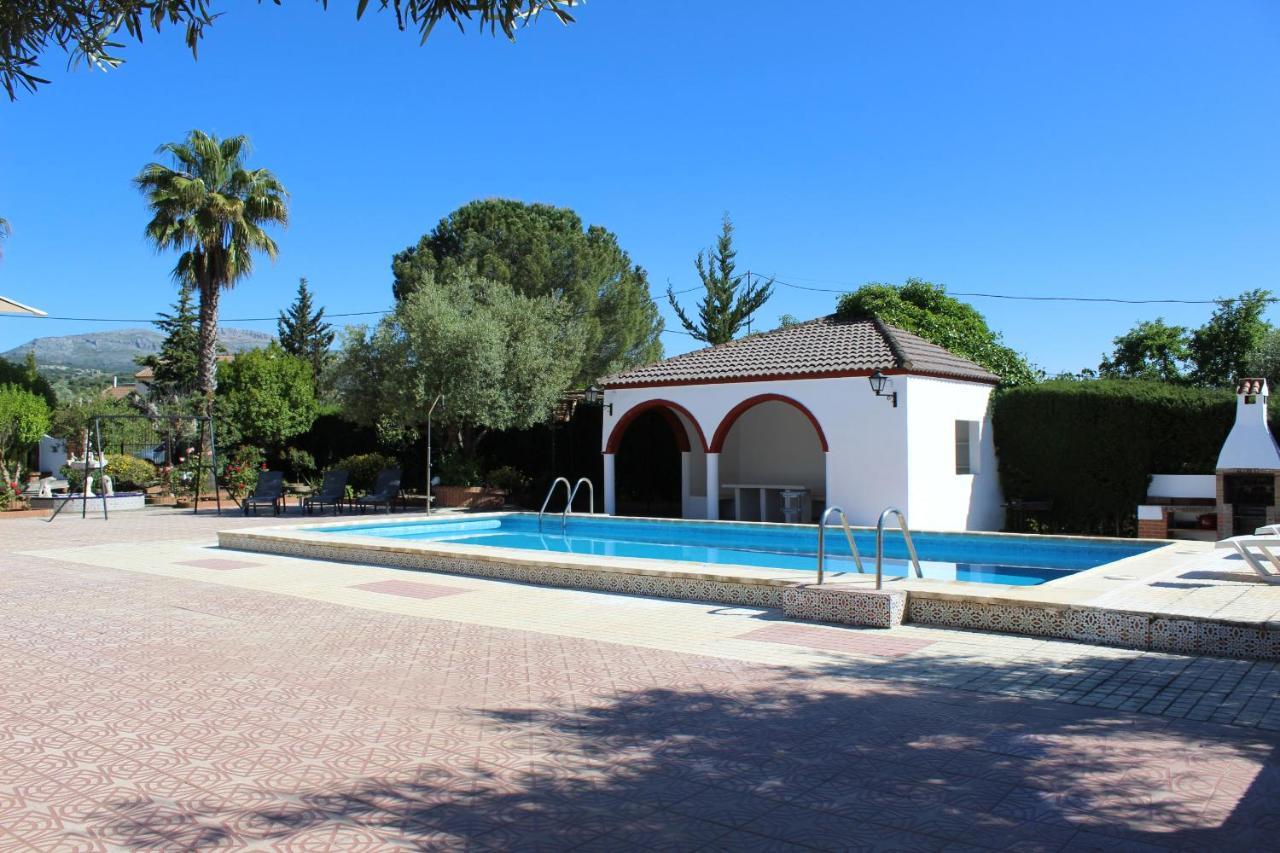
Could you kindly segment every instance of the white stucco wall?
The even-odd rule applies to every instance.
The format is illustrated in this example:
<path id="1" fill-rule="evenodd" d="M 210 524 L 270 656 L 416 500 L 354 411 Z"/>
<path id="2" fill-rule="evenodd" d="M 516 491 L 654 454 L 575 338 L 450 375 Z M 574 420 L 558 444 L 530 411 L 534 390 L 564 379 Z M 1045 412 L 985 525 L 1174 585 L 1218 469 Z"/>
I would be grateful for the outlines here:
<path id="1" fill-rule="evenodd" d="M 1157 497 L 1187 499 L 1204 498 L 1212 501 L 1216 500 L 1216 474 L 1189 475 L 1181 474 L 1153 474 L 1146 493 L 1150 497 Z"/>
<path id="2" fill-rule="evenodd" d="M 1265 389 L 1263 394 L 1249 396 L 1242 394 L 1237 395 L 1236 415 L 1234 424 L 1220 452 L 1216 467 L 1220 470 L 1241 469 L 1271 469 L 1280 468 L 1280 448 L 1269 430 L 1267 407 L 1268 394 Z"/>
<path id="3" fill-rule="evenodd" d="M 908 502 L 904 509 L 913 528 L 932 530 L 998 530 L 1003 525 L 1003 511 L 989 407 L 991 387 L 973 383 L 915 376 L 907 378 L 908 462 Z M 971 456 L 977 463 L 976 472 L 969 474 L 956 474 L 956 420 L 978 422 L 978 441 Z"/>

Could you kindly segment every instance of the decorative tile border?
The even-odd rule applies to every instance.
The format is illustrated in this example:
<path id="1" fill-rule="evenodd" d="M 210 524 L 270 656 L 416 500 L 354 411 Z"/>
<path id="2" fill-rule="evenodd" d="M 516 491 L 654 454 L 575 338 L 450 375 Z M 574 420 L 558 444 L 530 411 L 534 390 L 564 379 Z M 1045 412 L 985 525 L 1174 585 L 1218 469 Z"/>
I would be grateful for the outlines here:
<path id="1" fill-rule="evenodd" d="M 1173 617 L 1165 615 L 1086 607 L 1013 606 L 928 597 L 915 592 L 908 601 L 908 620 L 913 623 L 985 630 L 1081 641 L 1095 644 L 1222 657 L 1280 660 L 1280 628 L 1266 625 L 1252 625 Z"/>
<path id="2" fill-rule="evenodd" d="M 779 609 L 790 618 L 892 629 L 904 622 L 1081 641 L 1095 644 L 1222 657 L 1280 660 L 1280 625 L 1234 623 L 1094 607 L 993 603 L 894 589 L 877 591 L 743 578 L 740 582 L 726 576 L 707 578 L 656 571 L 625 571 L 481 559 L 349 542 L 322 542 L 250 532 L 222 531 L 217 535 L 223 548 L 333 561 L 388 566 L 571 588 Z"/>
<path id="3" fill-rule="evenodd" d="M 852 590 L 813 585 L 784 588 L 782 609 L 787 616 L 815 621 L 887 628 L 897 627 L 903 623 L 908 595 L 905 590 Z"/>

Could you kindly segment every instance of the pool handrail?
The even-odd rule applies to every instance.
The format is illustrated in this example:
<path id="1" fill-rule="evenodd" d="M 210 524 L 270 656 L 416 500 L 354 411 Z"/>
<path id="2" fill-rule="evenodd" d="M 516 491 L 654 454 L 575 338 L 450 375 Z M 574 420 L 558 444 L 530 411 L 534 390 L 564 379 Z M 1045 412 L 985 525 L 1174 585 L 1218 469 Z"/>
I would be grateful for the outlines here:
<path id="1" fill-rule="evenodd" d="M 828 518 L 833 512 L 838 513 L 856 565 L 860 574 L 864 572 L 863 564 L 845 513 L 839 506 L 834 505 L 826 508 L 821 517 L 818 528 L 817 577 L 817 584 L 821 585 L 824 581 L 825 545 L 825 533 Z"/>
<path id="2" fill-rule="evenodd" d="M 914 544 L 909 530 L 906 518 L 902 511 L 894 507 L 887 507 L 880 515 L 877 525 L 876 534 L 876 568 L 875 589 L 880 590 L 882 586 L 883 537 L 886 518 L 891 514 L 895 514 L 898 519 L 899 528 L 903 535 L 911 562 L 915 569 L 917 577 L 923 577 L 922 571 Z"/>
<path id="3" fill-rule="evenodd" d="M 586 482 L 589 492 L 589 514 L 594 514 L 594 489 L 592 481 L 588 478 L 582 476 L 574 485 L 569 495 L 568 501 L 562 515 L 562 532 L 564 531 L 567 523 L 567 516 L 571 513 L 576 495 L 582 483 Z"/>
<path id="4" fill-rule="evenodd" d="M 538 514 L 538 528 L 540 533 L 542 530 L 543 517 L 550 501 L 557 487 L 560 483 L 564 483 L 567 496 L 572 500 L 572 495 L 573 487 L 567 478 L 562 476 L 556 478 L 552 483 L 547 493 L 541 508 Z"/>

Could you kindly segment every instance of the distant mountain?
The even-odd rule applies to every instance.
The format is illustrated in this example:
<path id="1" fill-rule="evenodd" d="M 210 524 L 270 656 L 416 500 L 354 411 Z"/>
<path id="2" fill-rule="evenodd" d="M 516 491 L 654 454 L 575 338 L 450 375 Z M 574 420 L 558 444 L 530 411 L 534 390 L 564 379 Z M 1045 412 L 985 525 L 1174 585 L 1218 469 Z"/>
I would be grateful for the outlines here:
<path id="1" fill-rule="evenodd" d="M 34 348 L 39 367 L 57 367 L 91 369 L 110 374 L 118 374 L 123 378 L 130 376 L 138 369 L 135 358 L 158 352 L 164 337 L 154 329 L 133 328 L 54 337 L 37 338 L 0 354 L 0 358 L 20 362 L 24 360 L 28 351 Z M 266 346 L 274 338 L 270 334 L 248 330 L 225 328 L 219 330 L 219 341 L 228 352 L 237 353 Z"/>

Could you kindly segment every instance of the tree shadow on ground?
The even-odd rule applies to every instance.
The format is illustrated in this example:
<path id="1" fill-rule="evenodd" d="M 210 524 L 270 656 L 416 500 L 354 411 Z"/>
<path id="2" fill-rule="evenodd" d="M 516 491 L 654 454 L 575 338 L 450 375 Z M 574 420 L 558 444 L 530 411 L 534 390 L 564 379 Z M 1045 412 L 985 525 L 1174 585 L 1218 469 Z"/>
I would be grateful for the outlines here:
<path id="1" fill-rule="evenodd" d="M 501 709 L 440 709 L 431 728 L 384 743 L 397 769 L 327 785 L 264 785 L 176 804 L 153 799 L 122 800 L 94 817 L 95 829 L 110 843 L 140 847 L 282 842 L 321 832 L 340 848 L 343 838 L 399 839 L 423 848 L 556 849 L 771 849 L 797 844 L 826 849 L 1117 849 L 1266 849 L 1280 826 L 1280 764 L 1273 739 L 1247 730 L 1041 701 L 854 677 L 849 670 L 812 673 L 778 667 L 752 667 L 749 677 L 736 677 L 723 661 L 707 658 L 705 683 L 678 687 L 623 684 Z"/>

